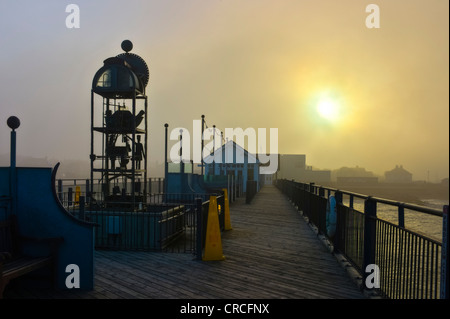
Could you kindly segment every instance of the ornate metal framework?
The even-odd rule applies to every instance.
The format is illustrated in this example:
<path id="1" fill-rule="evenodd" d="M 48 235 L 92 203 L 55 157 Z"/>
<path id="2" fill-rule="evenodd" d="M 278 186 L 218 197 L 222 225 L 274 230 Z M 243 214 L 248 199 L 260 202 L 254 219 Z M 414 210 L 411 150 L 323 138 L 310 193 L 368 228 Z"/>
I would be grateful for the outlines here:
<path id="1" fill-rule="evenodd" d="M 149 80 L 149 71 L 147 65 L 143 59 L 137 55 L 129 52 L 132 48 L 131 42 L 127 40 L 122 43 L 122 48 L 127 52 L 105 60 L 104 65 L 96 73 L 93 80 L 91 94 L 91 196 L 94 200 L 104 202 L 107 206 L 127 208 L 134 210 L 146 202 L 147 192 L 147 160 L 148 156 L 147 143 L 148 125 L 147 121 L 148 107 L 148 100 L 144 90 Z M 94 180 L 100 180 L 100 192 L 94 192 Z"/>

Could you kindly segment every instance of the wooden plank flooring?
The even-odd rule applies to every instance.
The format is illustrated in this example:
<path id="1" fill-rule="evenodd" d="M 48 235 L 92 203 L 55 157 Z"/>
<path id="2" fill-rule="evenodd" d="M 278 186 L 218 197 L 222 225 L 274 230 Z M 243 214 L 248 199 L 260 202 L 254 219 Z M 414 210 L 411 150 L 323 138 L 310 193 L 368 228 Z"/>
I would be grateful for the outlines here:
<path id="1" fill-rule="evenodd" d="M 16 299 L 28 298 L 49 299 L 57 298 L 62 299 L 74 298 L 81 299 L 311 299 L 359 299 L 364 297 L 335 258 L 326 248 L 296 210 L 275 187 L 266 186 L 255 197 L 250 205 L 245 204 L 245 199 L 240 199 L 231 205 L 231 221 L 233 229 L 222 234 L 223 251 L 226 258 L 224 261 L 204 262 L 194 260 L 194 256 L 190 254 L 143 252 L 96 251 L 95 262 L 95 289 L 91 291 L 56 291 L 43 287 L 37 289 L 18 283 L 9 287 L 5 293 L 5 298 Z"/>

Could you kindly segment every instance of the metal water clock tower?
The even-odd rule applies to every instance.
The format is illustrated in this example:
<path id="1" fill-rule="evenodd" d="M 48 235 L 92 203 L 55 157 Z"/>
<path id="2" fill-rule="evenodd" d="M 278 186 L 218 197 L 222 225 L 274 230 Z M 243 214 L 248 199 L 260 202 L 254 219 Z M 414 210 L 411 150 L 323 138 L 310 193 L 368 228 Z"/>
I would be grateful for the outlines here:
<path id="1" fill-rule="evenodd" d="M 146 202 L 147 190 L 147 171 L 148 101 L 145 90 L 149 80 L 149 70 L 145 61 L 139 56 L 131 52 L 133 45 L 130 40 L 124 40 L 121 46 L 125 52 L 105 60 L 103 66 L 96 73 L 93 79 L 91 94 L 91 150 L 90 154 L 91 172 L 91 198 L 95 201 L 104 203 L 107 207 L 120 207 L 135 210 Z"/>

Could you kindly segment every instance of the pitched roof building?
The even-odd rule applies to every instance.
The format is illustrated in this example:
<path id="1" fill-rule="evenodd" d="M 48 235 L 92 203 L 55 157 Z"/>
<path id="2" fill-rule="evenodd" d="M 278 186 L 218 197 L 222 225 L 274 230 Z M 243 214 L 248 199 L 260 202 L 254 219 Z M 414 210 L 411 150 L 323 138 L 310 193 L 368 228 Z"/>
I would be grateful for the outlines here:
<path id="1" fill-rule="evenodd" d="M 239 145 L 233 141 L 229 141 L 220 148 L 204 159 L 205 165 L 205 175 L 217 175 L 222 176 L 229 175 L 233 175 L 238 179 L 242 179 L 243 183 L 243 191 L 246 192 L 246 185 L 248 180 L 255 181 L 257 182 L 257 189 L 259 190 L 260 185 L 259 184 L 260 162 L 255 155 L 250 153 Z"/>
<path id="2" fill-rule="evenodd" d="M 408 183 L 412 182 L 412 174 L 406 170 L 404 169 L 402 165 L 395 165 L 397 166 L 393 169 L 385 172 L 385 182 L 390 183 Z"/>

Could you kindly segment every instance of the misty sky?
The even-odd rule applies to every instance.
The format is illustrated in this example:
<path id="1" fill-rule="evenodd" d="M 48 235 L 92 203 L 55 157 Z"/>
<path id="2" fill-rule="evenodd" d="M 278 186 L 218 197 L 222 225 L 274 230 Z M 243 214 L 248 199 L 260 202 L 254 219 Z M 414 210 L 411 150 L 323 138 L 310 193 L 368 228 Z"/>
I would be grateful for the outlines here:
<path id="1" fill-rule="evenodd" d="M 309 0 L 148 0 L 144 1 L 86 0 L 61 1 L 1 0 L 0 8 L 0 154 L 9 153 L 9 131 L 5 120 L 14 114 L 22 120 L 18 133 L 18 154 L 59 160 L 72 159 L 88 160 L 90 149 L 90 92 L 93 77 L 105 59 L 123 52 L 119 46 L 126 38 L 134 43 L 133 52 L 145 59 L 150 68 L 149 101 L 149 142 L 150 161 L 163 161 L 164 124 L 192 129 L 192 121 L 205 114 L 208 125 L 220 128 L 278 128 L 280 154 L 306 154 L 307 164 L 319 169 L 361 166 L 380 175 L 399 164 L 411 172 L 415 180 L 439 180 L 449 176 L 449 2 L 445 0 L 351 0 L 339 1 Z M 76 3 L 80 9 L 80 29 L 66 28 L 66 5 Z M 380 29 L 366 28 L 366 5 L 376 3 L 380 9 Z M 331 120 L 320 115 L 317 108 L 325 100 L 336 108 Z"/>

